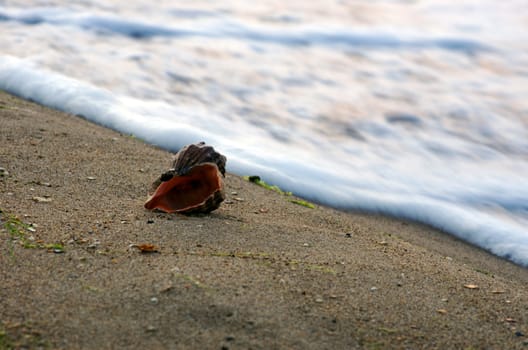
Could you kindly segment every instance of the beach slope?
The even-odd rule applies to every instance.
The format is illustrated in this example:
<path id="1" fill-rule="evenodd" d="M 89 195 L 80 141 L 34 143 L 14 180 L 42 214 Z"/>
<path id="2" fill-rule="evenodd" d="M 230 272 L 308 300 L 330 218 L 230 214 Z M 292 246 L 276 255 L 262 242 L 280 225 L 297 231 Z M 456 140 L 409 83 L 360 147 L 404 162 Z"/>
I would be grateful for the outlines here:
<path id="1" fill-rule="evenodd" d="M 227 201 L 210 215 L 188 216 L 151 212 L 142 208 L 152 181 L 170 165 L 172 155 L 129 136 L 103 128 L 78 117 L 58 112 L 0 92 L 0 348 L 98 349 L 121 348 L 224 349 L 350 349 L 354 348 L 501 349 L 528 348 L 528 271 L 421 224 L 361 213 L 346 213 L 318 206 L 312 209 L 292 202 L 293 197 L 282 195 L 228 173 L 226 180 Z"/>

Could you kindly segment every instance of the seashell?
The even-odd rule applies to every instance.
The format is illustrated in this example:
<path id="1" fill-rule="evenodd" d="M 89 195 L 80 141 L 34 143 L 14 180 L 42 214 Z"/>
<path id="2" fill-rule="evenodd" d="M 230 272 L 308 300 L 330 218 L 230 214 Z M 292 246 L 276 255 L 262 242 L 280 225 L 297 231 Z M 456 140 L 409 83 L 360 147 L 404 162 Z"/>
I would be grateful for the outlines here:
<path id="1" fill-rule="evenodd" d="M 145 208 L 152 210 L 156 209 L 170 213 L 208 213 L 218 208 L 225 197 L 223 179 L 225 172 L 226 157 L 215 151 L 213 147 L 207 145 L 203 142 L 184 146 L 175 156 L 172 168 L 161 175 L 153 184 L 154 193 L 150 197 L 145 204 Z"/>

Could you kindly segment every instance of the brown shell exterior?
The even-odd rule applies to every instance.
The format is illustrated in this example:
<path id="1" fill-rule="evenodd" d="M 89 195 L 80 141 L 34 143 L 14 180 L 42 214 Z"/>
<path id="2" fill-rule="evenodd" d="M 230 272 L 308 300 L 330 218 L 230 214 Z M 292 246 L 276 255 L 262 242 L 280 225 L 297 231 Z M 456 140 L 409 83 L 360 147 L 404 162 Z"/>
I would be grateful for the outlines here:
<path id="1" fill-rule="evenodd" d="M 207 145 L 203 142 L 195 144 L 191 144 L 184 147 L 175 155 L 172 168 L 162 174 L 153 184 L 153 191 L 156 191 L 162 183 L 172 180 L 175 177 L 184 177 L 191 172 L 192 169 L 199 165 L 206 164 L 214 164 L 218 171 L 219 177 L 225 177 L 225 171 L 226 157 L 215 151 L 213 147 Z M 212 193 L 200 203 L 194 206 L 180 210 L 171 211 L 185 214 L 198 213 L 208 213 L 218 208 L 225 197 L 223 186 L 223 181 L 220 180 L 220 188 Z M 148 200 L 145 205 L 147 207 Z"/>
<path id="2" fill-rule="evenodd" d="M 176 171 L 177 175 L 185 175 L 193 166 L 204 163 L 215 163 L 223 177 L 225 174 L 226 157 L 215 151 L 213 147 L 207 145 L 203 142 L 196 144 L 191 144 L 184 147 L 176 154 L 173 164 L 173 169 Z"/>

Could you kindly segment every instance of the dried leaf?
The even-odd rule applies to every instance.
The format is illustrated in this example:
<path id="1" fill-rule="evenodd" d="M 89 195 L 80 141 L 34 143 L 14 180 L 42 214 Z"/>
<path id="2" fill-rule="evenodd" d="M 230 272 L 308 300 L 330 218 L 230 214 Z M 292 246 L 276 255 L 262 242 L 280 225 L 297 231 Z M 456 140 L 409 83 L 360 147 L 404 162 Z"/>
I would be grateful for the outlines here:
<path id="1" fill-rule="evenodd" d="M 490 293 L 497 294 L 503 294 L 507 292 L 504 290 L 494 290 Z"/>
<path id="2" fill-rule="evenodd" d="M 159 248 L 152 244 L 142 244 L 138 245 L 134 245 L 140 250 L 141 253 L 152 253 L 159 252 Z"/>
<path id="3" fill-rule="evenodd" d="M 509 323 L 516 323 L 517 321 L 515 319 L 511 318 L 505 318 L 505 321 Z"/>
<path id="4" fill-rule="evenodd" d="M 437 309 L 436 311 L 441 314 L 447 314 L 448 311 L 445 309 Z"/>
<path id="5" fill-rule="evenodd" d="M 158 252 L 158 248 L 155 246 L 151 244 L 141 244 L 143 245 L 139 245 L 138 247 L 142 253 Z"/>

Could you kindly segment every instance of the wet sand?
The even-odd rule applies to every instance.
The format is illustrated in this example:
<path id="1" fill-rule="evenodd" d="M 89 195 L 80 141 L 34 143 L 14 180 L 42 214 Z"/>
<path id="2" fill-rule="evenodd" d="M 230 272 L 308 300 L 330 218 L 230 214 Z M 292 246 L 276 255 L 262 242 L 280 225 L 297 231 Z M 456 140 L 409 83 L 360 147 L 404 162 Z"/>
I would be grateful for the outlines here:
<path id="1" fill-rule="evenodd" d="M 99 349 L 122 348 L 219 349 L 383 349 L 387 348 L 432 349 L 528 349 L 528 270 L 500 259 L 431 228 L 419 224 L 365 213 L 346 213 L 319 206 L 312 209 L 291 202 L 291 197 L 280 195 L 229 173 L 225 179 L 228 201 L 210 215 L 188 216 L 151 212 L 142 208 L 152 181 L 170 165 L 171 155 L 131 137 L 94 125 L 88 121 L 28 102 L 0 92 L 0 168 L 0 218 L 0 348 Z M 136 245 L 153 244 L 159 252 L 141 253 Z"/>

